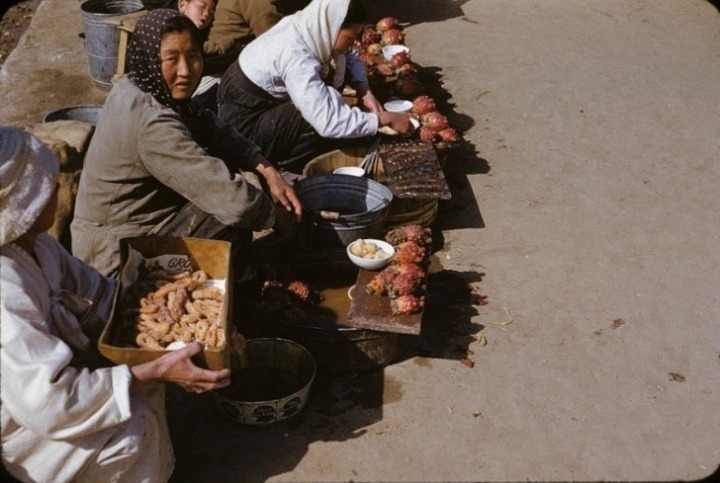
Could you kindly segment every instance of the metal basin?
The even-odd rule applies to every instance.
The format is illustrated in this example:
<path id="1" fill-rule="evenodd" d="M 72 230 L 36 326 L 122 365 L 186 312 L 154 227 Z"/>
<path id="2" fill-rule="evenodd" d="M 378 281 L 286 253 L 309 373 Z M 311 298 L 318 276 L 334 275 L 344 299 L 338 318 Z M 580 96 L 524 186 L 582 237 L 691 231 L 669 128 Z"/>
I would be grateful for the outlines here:
<path id="1" fill-rule="evenodd" d="M 316 374 L 316 363 L 310 352 L 296 342 L 278 338 L 248 339 L 245 349 L 236 353 L 233 359 L 231 386 L 212 392 L 213 397 L 220 411 L 231 419 L 240 424 L 266 426 L 291 418 L 299 414 L 306 405 L 309 393 Z"/>
<path id="2" fill-rule="evenodd" d="M 73 120 L 85 122 L 96 125 L 103 106 L 98 105 L 80 105 L 61 108 L 46 114 L 43 120 L 45 122 L 51 122 L 63 120 Z"/>
<path id="3" fill-rule="evenodd" d="M 382 231 L 384 221 L 388 213 L 390 204 L 393 198 L 392 192 L 385 186 L 371 179 L 345 175 L 331 174 L 314 176 L 302 179 L 295 183 L 296 193 L 304 208 L 302 225 L 298 235 L 298 244 L 301 250 L 328 250 L 346 247 L 350 243 L 359 238 L 378 238 Z M 327 217 L 327 213 L 334 213 L 335 217 Z"/>

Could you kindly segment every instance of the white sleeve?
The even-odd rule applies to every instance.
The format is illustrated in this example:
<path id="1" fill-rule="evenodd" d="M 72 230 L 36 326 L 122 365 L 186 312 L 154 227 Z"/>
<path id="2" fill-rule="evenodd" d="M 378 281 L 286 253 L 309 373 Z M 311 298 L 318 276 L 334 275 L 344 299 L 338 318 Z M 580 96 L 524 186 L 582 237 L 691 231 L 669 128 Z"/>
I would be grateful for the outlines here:
<path id="1" fill-rule="evenodd" d="M 82 297 L 92 300 L 92 305 L 85 315 L 79 321 L 86 335 L 97 338 L 109 319 L 117 283 L 115 279 L 103 275 L 94 268 L 69 253 L 58 241 L 47 234 L 38 237 L 38 241 L 59 263 L 59 271 L 60 279 L 49 283 L 57 284 L 57 288 L 66 289 Z"/>
<path id="2" fill-rule="evenodd" d="M 62 440 L 84 436 L 118 425 L 130 418 L 129 390 L 131 381 L 129 368 L 124 366 L 94 370 L 72 367 L 74 354 L 68 345 L 54 333 L 50 320 L 50 301 L 39 271 L 28 270 L 21 261 L 3 257 L 0 272 L 2 287 L 0 294 L 0 319 L 1 325 L 0 346 L 0 392 L 4 407 L 18 424 L 44 437 Z"/>
<path id="3" fill-rule="evenodd" d="M 376 114 L 364 112 L 357 108 L 351 107 L 346 104 L 341 94 L 335 89 L 325 84 L 317 71 L 317 63 L 313 59 L 295 57 L 287 60 L 287 68 L 283 76 L 289 96 L 306 121 L 322 136 L 328 138 L 354 138 L 375 135 L 379 126 L 379 120 Z"/>

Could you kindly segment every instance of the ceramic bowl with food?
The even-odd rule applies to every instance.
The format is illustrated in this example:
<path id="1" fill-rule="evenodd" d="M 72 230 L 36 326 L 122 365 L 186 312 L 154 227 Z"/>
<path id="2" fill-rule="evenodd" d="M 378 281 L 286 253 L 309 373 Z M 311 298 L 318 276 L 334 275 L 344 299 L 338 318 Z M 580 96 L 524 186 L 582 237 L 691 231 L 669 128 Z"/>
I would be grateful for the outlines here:
<path id="1" fill-rule="evenodd" d="M 394 55 L 403 52 L 410 53 L 410 49 L 406 46 L 397 44 L 395 45 L 387 45 L 382 48 L 383 57 L 384 57 L 386 61 L 390 61 Z"/>
<path id="2" fill-rule="evenodd" d="M 345 167 L 340 167 L 334 170 L 332 174 L 343 174 L 352 176 L 361 177 L 365 175 L 365 170 L 358 166 L 343 166 Z"/>
<path id="3" fill-rule="evenodd" d="M 382 240 L 374 239 L 358 239 L 347 245 L 347 254 L 350 260 L 358 267 L 368 270 L 377 270 L 386 266 L 389 262 L 395 251 L 392 245 Z"/>

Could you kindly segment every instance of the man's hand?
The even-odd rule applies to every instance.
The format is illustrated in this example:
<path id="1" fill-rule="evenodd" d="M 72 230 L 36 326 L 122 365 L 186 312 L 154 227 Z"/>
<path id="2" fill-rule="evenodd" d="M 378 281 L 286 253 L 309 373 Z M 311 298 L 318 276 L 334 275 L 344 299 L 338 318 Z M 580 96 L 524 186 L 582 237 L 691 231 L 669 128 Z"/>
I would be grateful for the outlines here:
<path id="1" fill-rule="evenodd" d="M 170 382 L 178 385 L 187 391 L 200 393 L 228 386 L 230 382 L 230 369 L 215 371 L 198 367 L 192 362 L 191 357 L 203 351 L 203 345 L 197 342 L 193 342 L 176 351 L 171 351 L 157 359 L 147 363 L 137 365 L 130 368 L 133 378 L 134 385 L 152 381 Z"/>

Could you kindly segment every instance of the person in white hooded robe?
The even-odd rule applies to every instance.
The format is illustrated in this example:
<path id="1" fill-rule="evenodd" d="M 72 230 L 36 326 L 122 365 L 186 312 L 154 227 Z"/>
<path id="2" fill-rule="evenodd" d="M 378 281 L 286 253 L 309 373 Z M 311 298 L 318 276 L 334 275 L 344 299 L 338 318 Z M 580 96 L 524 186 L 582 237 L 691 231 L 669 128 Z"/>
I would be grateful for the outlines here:
<path id="1" fill-rule="evenodd" d="M 65 482 L 162 482 L 168 480 L 175 464 L 165 416 L 163 382 L 174 382 L 188 391 L 201 392 L 226 386 L 229 382 L 229 370 L 212 371 L 196 367 L 189 358 L 203 349 L 199 343 L 193 343 L 151 362 L 131 367 L 124 365 L 111 366 L 97 352 L 94 343 L 109 317 L 116 282 L 68 253 L 60 243 L 45 232 L 52 226 L 57 202 L 58 160 L 39 139 L 17 128 L 0 127 L 0 377 L 2 464 L 11 476 L 20 481 Z"/>
<path id="2" fill-rule="evenodd" d="M 411 135 L 413 128 L 408 114 L 386 112 L 370 90 L 364 65 L 351 47 L 365 22 L 366 14 L 360 0 L 313 0 L 307 7 L 280 20 L 277 24 L 248 44 L 223 75 L 218 92 L 218 116 L 260 147 L 265 157 L 277 167 L 300 174 L 305 164 L 316 156 L 340 144 L 338 140 L 356 139 L 376 135 L 380 127 L 387 126 L 404 135 Z M 364 109 L 347 106 L 339 89 L 347 82 L 355 89 Z"/>

